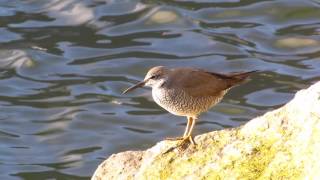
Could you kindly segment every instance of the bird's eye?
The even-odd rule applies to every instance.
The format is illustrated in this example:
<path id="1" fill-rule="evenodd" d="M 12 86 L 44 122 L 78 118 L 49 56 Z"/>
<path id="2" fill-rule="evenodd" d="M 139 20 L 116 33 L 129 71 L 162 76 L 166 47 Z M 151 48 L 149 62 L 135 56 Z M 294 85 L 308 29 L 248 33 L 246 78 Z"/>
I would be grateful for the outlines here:
<path id="1" fill-rule="evenodd" d="M 149 78 L 152 79 L 158 79 L 160 75 L 156 74 L 157 75 L 153 75 Z"/>

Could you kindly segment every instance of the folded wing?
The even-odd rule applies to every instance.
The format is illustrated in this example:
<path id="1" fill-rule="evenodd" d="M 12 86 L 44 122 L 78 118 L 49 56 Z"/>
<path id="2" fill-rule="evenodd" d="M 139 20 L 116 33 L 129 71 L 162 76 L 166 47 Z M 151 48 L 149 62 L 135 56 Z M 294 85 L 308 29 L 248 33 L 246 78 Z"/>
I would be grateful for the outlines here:
<path id="1" fill-rule="evenodd" d="M 217 96 L 223 91 L 243 82 L 249 75 L 256 71 L 225 74 L 223 74 L 194 69 L 188 68 L 179 68 L 172 71 L 172 78 L 170 82 L 170 86 L 176 86 L 178 85 L 188 94 L 195 97 L 208 96 Z"/>

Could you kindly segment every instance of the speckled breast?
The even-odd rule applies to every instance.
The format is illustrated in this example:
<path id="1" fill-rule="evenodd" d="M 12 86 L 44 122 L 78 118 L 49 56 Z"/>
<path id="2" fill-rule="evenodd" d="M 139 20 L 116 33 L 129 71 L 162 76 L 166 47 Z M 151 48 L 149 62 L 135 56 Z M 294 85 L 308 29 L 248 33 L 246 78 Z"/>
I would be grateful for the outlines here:
<path id="1" fill-rule="evenodd" d="M 156 103 L 171 113 L 175 115 L 182 116 L 187 116 L 196 117 L 201 113 L 206 111 L 211 107 L 218 103 L 222 98 L 226 91 L 220 92 L 222 93 L 217 96 L 195 97 L 189 95 L 185 92 L 181 90 L 173 89 L 157 88 L 153 88 L 152 93 L 153 98 Z"/>

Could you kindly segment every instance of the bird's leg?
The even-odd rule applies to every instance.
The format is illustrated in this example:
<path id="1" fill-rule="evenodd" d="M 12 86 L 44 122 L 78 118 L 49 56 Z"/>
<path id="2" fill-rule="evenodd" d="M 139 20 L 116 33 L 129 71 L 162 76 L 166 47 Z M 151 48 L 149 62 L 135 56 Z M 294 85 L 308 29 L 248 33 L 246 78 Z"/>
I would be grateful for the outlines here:
<path id="1" fill-rule="evenodd" d="M 192 117 L 187 117 L 188 119 L 187 125 L 183 136 L 181 137 L 171 138 L 167 138 L 167 140 L 179 140 L 188 141 L 194 145 L 196 145 L 196 144 L 191 134 L 192 134 L 192 131 L 195 124 L 195 121 L 196 119 Z"/>
<path id="2" fill-rule="evenodd" d="M 183 137 L 183 140 L 188 140 L 194 145 L 196 144 L 192 136 L 192 131 L 194 127 L 196 119 L 192 117 L 188 117 L 188 130 Z"/>
<path id="3" fill-rule="evenodd" d="M 185 131 L 183 137 L 187 136 L 187 135 L 190 130 L 190 126 L 192 119 L 191 117 L 187 117 L 187 125 L 185 129 Z"/>
<path id="4" fill-rule="evenodd" d="M 189 130 L 186 136 L 191 136 L 193 128 L 194 128 L 195 122 L 196 119 L 192 117 L 189 117 L 191 122 L 191 124 L 189 128 Z"/>
<path id="5" fill-rule="evenodd" d="M 190 127 L 192 119 L 191 117 L 187 117 L 187 121 L 188 119 L 187 124 L 187 125 L 185 129 L 184 135 L 181 137 L 170 138 L 166 138 L 166 140 L 182 140 L 186 139 L 185 136 L 186 138 L 189 131 L 190 131 Z"/>

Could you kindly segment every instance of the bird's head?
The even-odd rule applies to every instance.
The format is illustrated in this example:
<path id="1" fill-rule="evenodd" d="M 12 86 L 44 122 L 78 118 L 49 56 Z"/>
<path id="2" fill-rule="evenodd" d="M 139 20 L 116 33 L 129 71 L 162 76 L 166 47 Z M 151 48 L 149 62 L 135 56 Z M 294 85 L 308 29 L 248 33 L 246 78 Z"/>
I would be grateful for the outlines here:
<path id="1" fill-rule="evenodd" d="M 130 87 L 123 92 L 123 94 L 124 94 L 137 88 L 141 87 L 146 86 L 154 88 L 155 87 L 159 87 L 165 82 L 168 77 L 168 76 L 170 69 L 167 68 L 163 66 L 157 66 L 152 68 L 151 68 L 146 75 L 143 81 L 140 82 Z"/>

